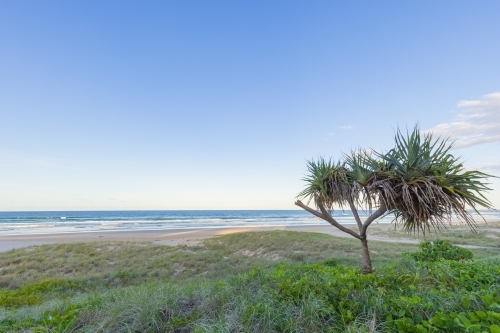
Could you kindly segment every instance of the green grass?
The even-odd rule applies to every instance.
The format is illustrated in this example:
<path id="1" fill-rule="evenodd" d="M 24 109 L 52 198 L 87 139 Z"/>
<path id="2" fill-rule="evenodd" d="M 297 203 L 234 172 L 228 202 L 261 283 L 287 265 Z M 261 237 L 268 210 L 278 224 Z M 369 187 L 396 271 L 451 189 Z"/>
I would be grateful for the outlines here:
<path id="1" fill-rule="evenodd" d="M 378 325 L 372 332 L 399 331 L 396 326 L 387 324 L 385 316 L 390 314 L 404 326 L 407 320 L 420 320 L 406 315 L 398 316 L 403 305 L 411 301 L 397 300 L 402 295 L 408 298 L 417 297 L 426 304 L 436 304 L 426 308 L 431 314 L 478 310 L 489 307 L 481 297 L 499 289 L 497 280 L 482 281 L 474 276 L 464 277 L 462 272 L 482 272 L 486 277 L 497 264 L 498 250 L 494 248 L 471 249 L 475 256 L 475 266 L 455 266 L 436 262 L 434 269 L 402 257 L 400 253 L 417 251 L 419 245 L 370 241 L 371 254 L 377 273 L 367 278 L 360 274 L 360 245 L 358 240 L 315 233 L 274 231 L 241 233 L 207 239 L 196 246 L 161 246 L 148 243 L 118 242 L 43 245 L 0 253 L 0 331 L 60 332 L 249 332 L 312 331 L 368 332 L 372 321 Z M 337 298 L 330 298 L 340 290 L 347 290 L 345 297 L 356 300 L 342 308 Z M 381 307 L 380 302 L 393 304 L 393 310 Z M 470 279 L 480 282 L 467 288 Z M 335 288 L 327 283 L 338 283 Z"/>
<path id="2" fill-rule="evenodd" d="M 278 263 L 293 262 L 320 262 L 329 258 L 335 258 L 343 265 L 359 266 L 360 243 L 354 239 L 332 237 L 324 234 L 314 233 L 279 231 L 259 232 L 241 233 L 207 239 L 197 246 L 189 246 L 181 245 L 173 247 L 143 243 L 123 242 L 60 244 L 37 246 L 0 253 L 1 265 L 0 288 L 14 289 L 26 284 L 39 282 L 51 278 L 70 278 L 110 286 L 127 285 L 144 282 L 146 280 L 162 280 L 183 281 L 194 278 L 209 279 L 216 279 L 244 272 L 256 267 L 270 268 Z M 386 264 L 400 258 L 400 253 L 417 248 L 416 245 L 376 242 L 370 243 L 374 265 Z"/>

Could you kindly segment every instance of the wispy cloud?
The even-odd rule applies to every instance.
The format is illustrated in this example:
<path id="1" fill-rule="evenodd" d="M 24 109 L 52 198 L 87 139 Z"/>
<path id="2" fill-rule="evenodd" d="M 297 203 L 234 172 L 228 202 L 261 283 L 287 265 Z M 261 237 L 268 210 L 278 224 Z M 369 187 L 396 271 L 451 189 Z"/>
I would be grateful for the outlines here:
<path id="1" fill-rule="evenodd" d="M 454 148 L 462 148 L 492 142 L 500 142 L 500 92 L 496 92 L 491 94 L 485 95 L 480 100 L 467 100 L 459 101 L 457 106 L 460 110 L 452 122 L 440 124 L 426 131 L 431 132 L 438 136 L 447 137 L 455 141 Z"/>
<path id="2" fill-rule="evenodd" d="M 473 165 L 469 168 L 472 170 L 477 170 L 497 176 L 500 174 L 500 161 L 496 161 L 494 162 L 490 162 L 479 164 Z"/>

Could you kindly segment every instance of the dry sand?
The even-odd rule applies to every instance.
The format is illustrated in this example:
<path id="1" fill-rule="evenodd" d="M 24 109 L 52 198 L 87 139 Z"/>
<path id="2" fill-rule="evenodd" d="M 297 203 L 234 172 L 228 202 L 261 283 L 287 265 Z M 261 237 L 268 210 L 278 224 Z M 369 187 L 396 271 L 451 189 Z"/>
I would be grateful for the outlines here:
<path id="1" fill-rule="evenodd" d="M 24 235 L 6 235 L 0 236 L 0 251 L 7 251 L 11 249 L 44 244 L 107 241 L 148 241 L 157 244 L 174 246 L 180 244 L 195 244 L 204 238 L 235 233 L 253 231 L 263 231 L 282 230 L 312 232 L 322 233 L 340 237 L 353 237 L 329 225 L 308 225 L 302 226 L 236 227 L 188 229 L 154 230 L 112 231 L 77 233 L 44 234 Z M 384 237 L 369 236 L 369 240 L 377 240 L 406 243 L 418 243 L 418 240 L 404 239 L 391 239 Z"/>
<path id="2" fill-rule="evenodd" d="M 44 234 L 22 235 L 0 235 L 0 252 L 28 246 L 57 243 L 66 243 L 110 241 L 137 241 L 135 242 L 147 241 L 157 244 L 174 246 L 180 244 L 188 244 L 193 245 L 205 238 L 242 232 L 255 231 L 264 231 L 281 230 L 323 233 L 338 237 L 344 237 L 351 238 L 351 236 L 328 224 L 325 223 L 316 225 L 282 226 L 266 226 L 229 227 L 211 228 L 186 229 L 143 230 L 123 231 L 110 231 L 79 233 L 66 233 Z M 369 232 L 368 239 L 371 240 L 400 243 L 418 243 L 421 241 L 408 235 L 408 237 L 391 237 L 389 232 L 394 230 L 394 224 L 379 224 L 375 223 L 370 226 L 371 234 Z M 479 223 L 481 229 L 492 232 L 492 237 L 499 237 L 495 234 L 500 232 L 500 221 L 495 222 L 488 222 L 488 224 Z M 469 230 L 467 226 L 456 225 L 456 227 Z M 345 225 L 352 228 L 357 229 L 355 224 Z M 383 232 L 377 236 L 377 230 Z M 469 244 L 467 247 L 476 247 Z"/>

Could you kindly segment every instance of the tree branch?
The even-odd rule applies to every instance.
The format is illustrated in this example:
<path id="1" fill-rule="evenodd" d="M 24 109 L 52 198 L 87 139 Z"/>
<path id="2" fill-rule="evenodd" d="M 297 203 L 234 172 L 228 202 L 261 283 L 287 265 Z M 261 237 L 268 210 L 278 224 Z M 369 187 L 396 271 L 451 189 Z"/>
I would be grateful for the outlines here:
<path id="1" fill-rule="evenodd" d="M 360 235 L 359 235 L 350 229 L 347 228 L 341 225 L 334 219 L 331 216 L 321 203 L 318 204 L 319 207 L 322 213 L 320 213 L 317 211 L 305 205 L 299 200 L 297 200 L 294 204 L 300 207 L 314 215 L 328 222 L 340 230 L 345 232 L 349 234 L 358 239 L 361 239 Z"/>
<path id="2" fill-rule="evenodd" d="M 364 223 L 363 224 L 362 229 L 360 233 L 362 237 L 366 237 L 366 231 L 369 225 L 376 219 L 382 216 L 387 210 L 387 208 L 384 201 L 383 200 L 379 200 L 381 201 L 381 204 L 378 210 L 366 219 Z"/>
<path id="3" fill-rule="evenodd" d="M 324 217 L 323 219 L 325 220 L 340 230 L 349 234 L 354 237 L 361 240 L 361 236 L 357 234 L 357 233 L 343 226 L 336 221 L 326 209 L 323 205 L 319 200 L 318 204 L 318 208 L 319 207 Z"/>
<path id="4" fill-rule="evenodd" d="M 322 214 L 315 210 L 309 207 L 304 204 L 299 200 L 297 200 L 294 204 L 302 208 L 312 214 L 324 220 L 326 220 L 324 216 Z"/>
<path id="5" fill-rule="evenodd" d="M 359 216 L 356 208 L 352 199 L 349 199 L 348 201 L 349 205 L 357 223 L 360 232 L 361 234 L 362 228 L 362 223 Z"/>

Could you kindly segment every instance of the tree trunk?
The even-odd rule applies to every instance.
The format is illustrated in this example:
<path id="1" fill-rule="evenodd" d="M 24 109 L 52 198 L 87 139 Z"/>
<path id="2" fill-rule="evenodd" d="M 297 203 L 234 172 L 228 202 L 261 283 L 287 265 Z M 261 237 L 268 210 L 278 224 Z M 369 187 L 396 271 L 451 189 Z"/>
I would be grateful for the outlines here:
<path id="1" fill-rule="evenodd" d="M 362 251 L 361 255 L 362 261 L 362 271 L 364 274 L 368 274 L 373 272 L 370 256 L 368 248 L 368 242 L 366 238 L 366 237 L 362 239 L 361 238 L 362 247 Z"/>

